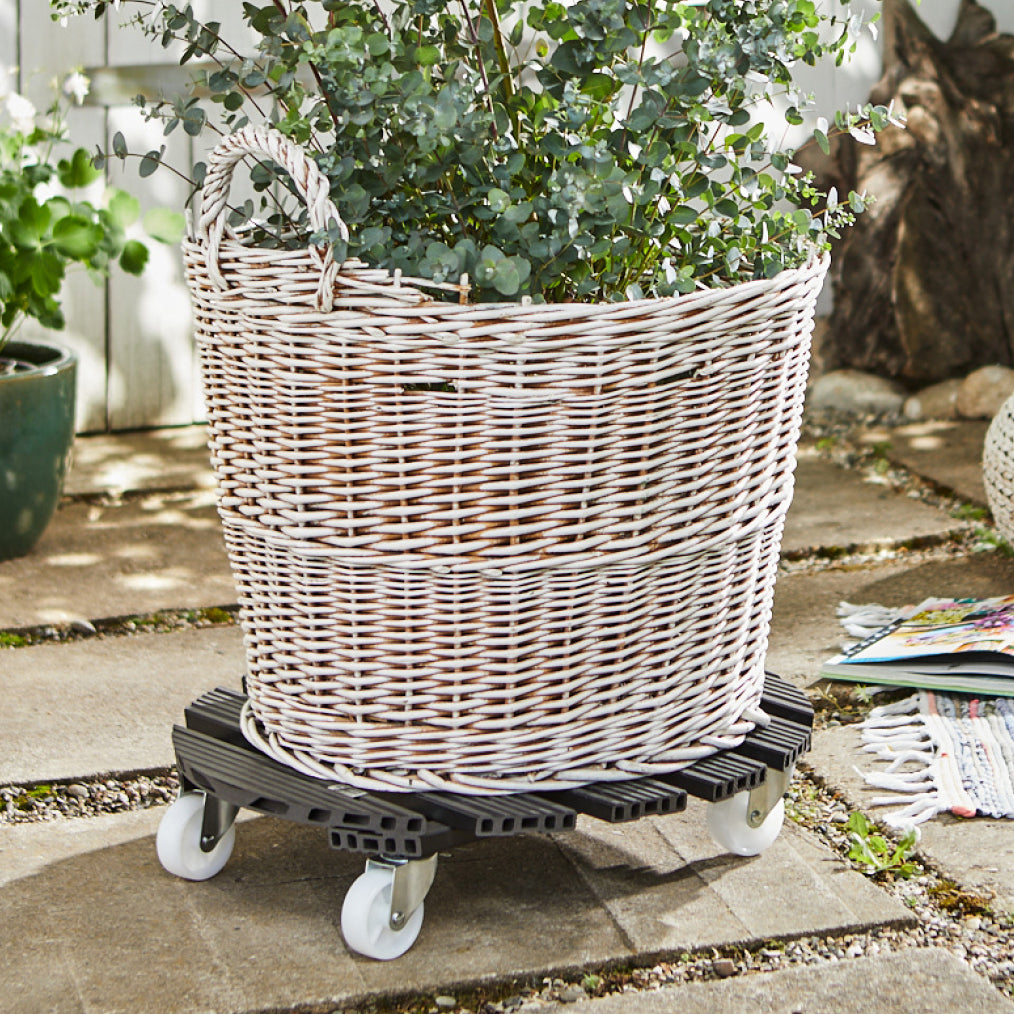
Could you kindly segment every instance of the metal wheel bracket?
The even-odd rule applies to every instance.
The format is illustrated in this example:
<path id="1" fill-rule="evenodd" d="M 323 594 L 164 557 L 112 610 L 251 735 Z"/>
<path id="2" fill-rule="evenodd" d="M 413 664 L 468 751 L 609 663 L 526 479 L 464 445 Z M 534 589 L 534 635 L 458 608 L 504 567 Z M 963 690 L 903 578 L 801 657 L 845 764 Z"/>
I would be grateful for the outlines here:
<path id="1" fill-rule="evenodd" d="M 752 828 L 759 828 L 787 791 L 794 769 L 794 764 L 785 770 L 767 769 L 765 780 L 759 785 L 751 789 L 749 793 L 747 816 L 747 823 Z"/>
<path id="2" fill-rule="evenodd" d="M 232 825 L 239 811 L 239 807 L 210 794 L 206 794 L 203 810 L 200 843 L 201 852 L 208 853 L 213 851 L 221 839 Z"/>
<path id="3" fill-rule="evenodd" d="M 415 911 L 423 902 L 435 878 L 438 857 L 436 853 L 422 859 L 406 859 L 383 857 L 367 859 L 366 866 L 368 870 L 373 868 L 392 872 L 393 877 L 389 921 L 390 928 L 395 931 L 400 930 Z"/>

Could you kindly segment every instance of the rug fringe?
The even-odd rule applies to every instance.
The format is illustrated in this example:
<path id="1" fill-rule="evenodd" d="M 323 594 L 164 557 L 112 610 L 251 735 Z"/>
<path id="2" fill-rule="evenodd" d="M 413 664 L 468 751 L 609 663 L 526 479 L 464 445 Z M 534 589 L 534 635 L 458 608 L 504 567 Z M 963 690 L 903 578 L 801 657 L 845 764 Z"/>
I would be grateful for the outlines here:
<path id="1" fill-rule="evenodd" d="M 884 823 L 902 831 L 947 810 L 961 817 L 981 815 L 999 818 L 1014 818 L 1014 704 L 1007 698 L 981 700 L 921 690 L 906 699 L 874 708 L 861 726 L 862 749 L 887 765 L 881 772 L 858 772 L 870 786 L 891 794 L 874 797 L 868 805 L 876 807 L 908 804 L 885 815 Z"/>

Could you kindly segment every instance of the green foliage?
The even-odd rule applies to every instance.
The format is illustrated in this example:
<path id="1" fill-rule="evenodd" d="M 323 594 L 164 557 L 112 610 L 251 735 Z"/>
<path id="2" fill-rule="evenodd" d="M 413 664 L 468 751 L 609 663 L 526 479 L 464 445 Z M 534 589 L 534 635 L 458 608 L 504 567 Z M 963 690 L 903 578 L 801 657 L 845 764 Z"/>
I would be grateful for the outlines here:
<path id="1" fill-rule="evenodd" d="M 950 515 L 953 519 L 968 521 L 983 521 L 988 517 L 989 511 L 984 507 L 969 503 L 962 503 L 952 510 Z"/>
<path id="2" fill-rule="evenodd" d="M 997 552 L 1002 556 L 1009 558 L 1014 557 L 1014 547 L 993 528 L 975 528 L 973 535 L 974 540 L 970 548 L 973 553 Z"/>
<path id="3" fill-rule="evenodd" d="M 856 811 L 849 816 L 848 826 L 850 843 L 849 858 L 861 866 L 864 871 L 871 876 L 889 874 L 907 879 L 917 873 L 917 866 L 909 859 L 917 840 L 915 828 L 910 828 L 896 844 L 874 830 L 863 813 Z"/>
<path id="4" fill-rule="evenodd" d="M 6 120 L 0 118 L 0 349 L 26 318 L 34 318 L 47 327 L 60 329 L 65 323 L 59 300 L 68 267 L 80 264 L 99 279 L 117 262 L 128 273 L 140 274 L 149 254 L 143 242 L 127 239 L 125 229 L 137 215 L 137 201 L 125 192 L 110 187 L 99 204 L 66 195 L 94 184 L 103 174 L 93 166 L 90 154 L 79 147 L 66 158 L 55 158 L 54 149 L 65 140 L 62 102 L 58 96 L 42 122 L 29 102 L 20 96 L 8 97 Z M 57 183 L 64 193 L 53 193 Z"/>
<path id="5" fill-rule="evenodd" d="M 478 299 L 592 300 L 658 296 L 767 277 L 806 261 L 866 207 L 863 195 L 822 194 L 791 163 L 793 150 L 777 146 L 783 128 L 754 116 L 765 97 L 780 99 L 784 124 L 801 124 L 804 99 L 793 86 L 792 67 L 826 58 L 841 62 L 855 44 L 862 18 L 819 14 L 812 0 L 472 0 L 401 0 L 385 6 L 372 0 L 279 0 L 243 3 L 244 17 L 258 43 L 255 57 L 240 56 L 219 33 L 219 23 L 199 21 L 189 4 L 140 2 L 135 24 L 166 46 L 183 42 L 182 63 L 199 60 L 214 66 L 200 73 L 192 92 L 150 106 L 165 119 L 165 131 L 235 130 L 263 117 L 309 150 L 331 182 L 331 195 L 352 233 L 347 249 L 334 228 L 311 236 L 297 200 L 273 206 L 277 166 L 253 167 L 265 243 L 333 242 L 341 254 L 438 282 L 455 282 L 467 272 Z M 837 114 L 834 128 L 868 142 L 893 119 L 888 109 L 872 106 L 857 114 Z M 111 0 L 53 0 L 54 17 L 88 9 L 100 17 L 114 6 Z M 141 156 L 142 172 L 154 171 L 163 156 L 157 150 Z M 249 220 L 256 208 L 250 203 L 233 211 L 233 225 Z M 821 120 L 815 140 L 826 148 L 831 127 Z M 127 158 L 126 144 L 117 137 L 112 155 Z"/>

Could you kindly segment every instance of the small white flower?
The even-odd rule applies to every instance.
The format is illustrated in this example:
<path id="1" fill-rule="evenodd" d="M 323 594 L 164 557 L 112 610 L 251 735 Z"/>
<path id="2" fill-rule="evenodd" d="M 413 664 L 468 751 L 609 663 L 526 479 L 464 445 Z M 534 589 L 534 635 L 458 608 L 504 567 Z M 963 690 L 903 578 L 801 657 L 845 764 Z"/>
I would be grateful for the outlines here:
<path id="1" fill-rule="evenodd" d="M 77 105 L 81 105 L 88 93 L 90 88 L 90 79 L 80 71 L 74 71 L 65 78 L 63 85 L 63 93 L 72 97 Z"/>
<path id="2" fill-rule="evenodd" d="M 20 133 L 27 134 L 33 130 L 35 125 L 36 110 L 33 104 L 25 97 L 17 93 L 11 93 L 6 97 L 5 108 L 15 130 Z"/>

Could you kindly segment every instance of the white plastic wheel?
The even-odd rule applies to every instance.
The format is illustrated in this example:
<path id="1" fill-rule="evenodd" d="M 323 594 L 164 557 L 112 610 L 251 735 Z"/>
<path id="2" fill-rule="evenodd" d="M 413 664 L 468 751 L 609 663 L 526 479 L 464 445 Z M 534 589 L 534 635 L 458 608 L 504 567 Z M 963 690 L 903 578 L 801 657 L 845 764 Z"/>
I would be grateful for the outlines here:
<path id="1" fill-rule="evenodd" d="M 424 917 L 423 903 L 411 914 L 401 929 L 395 930 L 389 926 L 391 898 L 393 886 L 393 871 L 369 867 L 351 886 L 344 899 L 341 916 L 342 933 L 350 949 L 367 957 L 379 960 L 390 960 L 401 956 L 409 950 L 419 935 Z"/>
<path id="2" fill-rule="evenodd" d="M 156 850 L 161 865 L 171 874 L 189 880 L 199 881 L 212 878 L 220 872 L 230 858 L 235 842 L 235 827 L 231 825 L 211 852 L 201 851 L 200 843 L 205 795 L 199 792 L 189 792 L 183 794 L 168 808 L 159 825 L 156 837 Z"/>
<path id="3" fill-rule="evenodd" d="M 763 852 L 776 840 L 784 822 L 784 801 L 780 799 L 759 827 L 751 827 L 748 822 L 749 792 L 744 791 L 721 802 L 710 804 L 707 814 L 709 831 L 716 842 L 728 851 L 741 856 L 755 856 Z"/>

